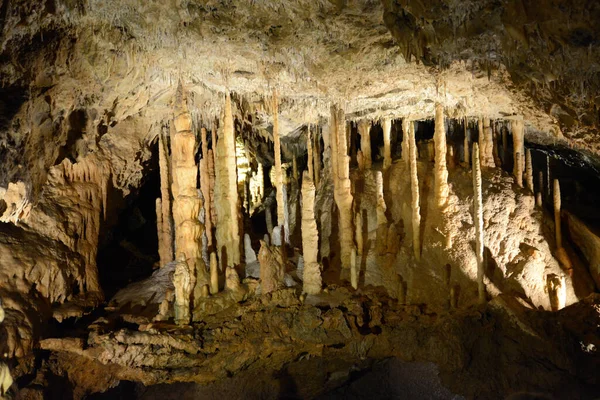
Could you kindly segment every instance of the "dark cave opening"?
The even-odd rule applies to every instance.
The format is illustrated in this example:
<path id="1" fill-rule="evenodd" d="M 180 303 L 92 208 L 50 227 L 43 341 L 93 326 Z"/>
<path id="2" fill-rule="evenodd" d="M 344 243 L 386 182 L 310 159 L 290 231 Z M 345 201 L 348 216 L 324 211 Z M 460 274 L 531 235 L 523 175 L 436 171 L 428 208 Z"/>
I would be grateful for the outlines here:
<path id="1" fill-rule="evenodd" d="M 143 180 L 140 187 L 124 199 L 113 193 L 109 201 L 116 205 L 108 208 L 113 210 L 114 214 L 100 235 L 99 249 L 97 261 L 101 285 L 107 299 L 113 296 L 117 291 L 130 283 L 144 279 L 150 276 L 159 263 L 156 209 L 156 200 L 160 195 L 160 174 L 158 162 L 158 153 L 157 142 L 152 145 L 152 156 L 144 167 Z"/>

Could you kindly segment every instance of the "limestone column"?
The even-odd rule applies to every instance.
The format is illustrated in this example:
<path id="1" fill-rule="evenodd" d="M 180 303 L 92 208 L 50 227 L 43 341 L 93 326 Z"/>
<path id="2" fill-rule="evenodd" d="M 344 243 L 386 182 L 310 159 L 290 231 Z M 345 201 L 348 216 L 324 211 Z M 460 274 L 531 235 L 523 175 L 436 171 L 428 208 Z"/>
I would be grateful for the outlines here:
<path id="1" fill-rule="evenodd" d="M 502 161 L 504 166 L 508 165 L 507 164 L 508 146 L 508 131 L 506 127 L 502 127 Z"/>
<path id="2" fill-rule="evenodd" d="M 523 177 L 522 162 L 520 161 L 522 158 L 522 153 L 518 152 L 515 155 L 515 166 L 516 164 L 515 173 L 515 179 L 518 186 L 523 187 Z"/>
<path id="3" fill-rule="evenodd" d="M 277 226 L 285 226 L 285 206 L 283 188 L 282 164 L 281 155 L 281 148 L 279 132 L 278 115 L 278 101 L 277 94 L 273 93 L 273 129 L 274 151 L 274 170 L 276 194 L 277 214 Z"/>
<path id="4" fill-rule="evenodd" d="M 209 279 L 204 262 L 202 258 L 201 238 L 204 228 L 197 217 L 202 207 L 202 203 L 197 190 L 197 179 L 198 169 L 195 162 L 196 138 L 191 130 L 192 120 L 187 108 L 187 103 L 181 85 L 177 89 L 175 104 L 173 124 L 174 128 L 171 132 L 172 168 L 173 219 L 175 230 L 175 249 L 176 253 L 188 267 L 191 290 L 197 293 L 197 289 L 201 288 L 209 283 Z M 186 295 L 186 290 L 179 294 Z M 191 296 L 191 292 L 187 296 Z"/>
<path id="5" fill-rule="evenodd" d="M 448 197 L 449 190 L 447 181 L 448 175 L 446 160 L 447 151 L 446 136 L 444 121 L 443 108 L 442 104 L 437 103 L 435 109 L 435 130 L 434 134 L 435 156 L 435 170 L 434 177 L 435 197 L 438 207 L 441 207 L 446 204 Z"/>
<path id="6" fill-rule="evenodd" d="M 310 125 L 308 126 L 307 135 L 307 155 L 308 159 L 307 161 L 308 175 L 311 180 L 314 181 L 314 176 L 313 155 L 312 134 Z"/>
<path id="7" fill-rule="evenodd" d="M 208 167 L 210 183 L 210 197 L 211 203 L 210 207 L 211 211 L 211 219 L 214 227 L 216 227 L 218 217 L 215 205 L 215 196 L 216 174 L 216 168 L 215 166 L 217 154 L 216 155 L 217 144 L 217 140 L 216 129 L 214 126 L 211 130 L 211 137 L 212 149 L 208 151 Z"/>
<path id="8" fill-rule="evenodd" d="M 266 204 L 265 209 L 265 216 L 266 224 L 269 236 L 270 235 L 272 235 L 274 226 L 273 223 L 272 217 L 271 206 Z"/>
<path id="9" fill-rule="evenodd" d="M 524 166 L 521 158 L 524 154 L 524 125 L 522 120 L 512 120 L 511 123 L 513 138 L 513 173 L 517 180 L 517 182 L 522 181 L 522 177 Z M 522 183 L 519 185 L 522 186 Z M 517 152 L 519 155 L 518 157 Z"/>
<path id="10" fill-rule="evenodd" d="M 241 263 L 241 242 L 239 220 L 240 201 L 238 196 L 237 175 L 237 167 L 234 124 L 232 110 L 231 98 L 228 92 L 225 99 L 222 129 L 220 129 L 216 149 L 215 207 L 217 212 L 216 241 L 220 258 L 220 264 L 232 267 Z"/>
<path id="11" fill-rule="evenodd" d="M 218 266 L 217 255 L 215 252 L 211 252 L 210 255 L 210 292 L 213 296 L 219 292 L 218 275 Z"/>
<path id="12" fill-rule="evenodd" d="M 493 148 L 493 138 L 492 131 L 490 125 L 490 120 L 486 118 L 480 118 L 478 122 L 479 136 L 480 157 L 481 167 L 494 167 Z"/>
<path id="13" fill-rule="evenodd" d="M 561 223 L 561 218 L 560 214 L 561 210 L 561 197 L 559 180 L 554 178 L 553 185 L 554 183 L 553 204 L 554 211 L 555 229 L 556 243 L 557 249 L 562 248 Z"/>
<path id="14" fill-rule="evenodd" d="M 384 150 L 384 162 L 383 166 L 384 170 L 388 169 L 392 165 L 391 148 L 391 127 L 392 123 L 391 119 L 387 118 L 383 120 L 382 126 L 383 130 Z"/>
<path id="15" fill-rule="evenodd" d="M 315 127 L 314 134 L 312 135 L 314 139 L 313 153 L 314 171 L 314 180 L 315 188 L 319 186 L 320 179 L 321 163 L 321 151 L 319 138 L 318 131 L 318 127 Z"/>
<path id="16" fill-rule="evenodd" d="M 352 210 L 353 198 L 349 173 L 349 165 L 350 159 L 347 148 L 347 135 L 344 111 L 332 105 L 331 112 L 331 139 L 334 193 L 334 198 L 339 211 L 339 237 L 341 253 L 340 258 L 342 268 L 350 268 L 351 256 L 351 252 L 354 245 L 354 232 Z"/>
<path id="17" fill-rule="evenodd" d="M 530 149 L 526 149 L 525 155 L 526 169 L 525 178 L 526 176 L 526 183 L 527 189 L 531 191 L 532 194 L 534 194 L 533 171 L 531 153 Z"/>
<path id="18" fill-rule="evenodd" d="M 470 133 L 468 129 L 468 120 L 465 116 L 464 121 L 464 152 L 463 150 L 465 164 L 468 166 L 470 165 Z"/>
<path id="19" fill-rule="evenodd" d="M 315 193 L 315 187 L 309 173 L 306 170 L 303 175 L 302 186 L 302 219 L 301 224 L 303 256 L 304 260 L 303 279 L 303 291 L 308 294 L 318 294 L 321 290 L 322 284 L 320 266 L 318 262 L 318 248 L 319 240 L 314 211 Z"/>
<path id="20" fill-rule="evenodd" d="M 411 206 L 412 210 L 412 222 L 413 246 L 414 256 L 418 262 L 420 259 L 420 225 L 421 221 L 420 210 L 420 200 L 418 175 L 417 164 L 417 152 L 414 129 L 414 123 L 408 120 L 407 124 L 408 130 L 407 132 L 409 156 L 412 200 Z"/>
<path id="21" fill-rule="evenodd" d="M 363 157 L 365 169 L 370 169 L 372 165 L 372 158 L 370 137 L 370 133 L 371 125 L 369 121 L 365 120 L 361 120 L 358 125 L 358 131 L 360 135 L 361 139 L 361 149 Z M 389 134 L 388 137 L 388 144 L 387 148 L 389 149 Z M 385 147 L 385 140 L 384 145 Z"/>
<path id="22" fill-rule="evenodd" d="M 205 128 L 201 128 L 201 135 L 202 157 L 199 164 L 200 181 L 201 189 L 204 200 L 204 218 L 205 232 L 207 240 L 207 247 L 211 250 L 213 246 L 212 233 L 212 219 L 211 200 L 210 179 L 208 162 L 209 154 L 207 136 L 207 132 Z"/>
<path id="23" fill-rule="evenodd" d="M 351 285 L 355 290 L 358 289 L 358 270 L 357 259 L 356 248 L 352 247 L 351 251 L 350 260 L 350 267 Z"/>
<path id="24" fill-rule="evenodd" d="M 160 265 L 163 266 L 174 260 L 173 243 L 173 232 L 171 210 L 170 187 L 169 177 L 170 173 L 168 153 L 166 144 L 162 132 L 160 132 L 158 142 L 160 181 L 161 190 L 160 207 L 159 211 L 157 202 L 157 222 L 159 212 L 161 213 L 160 219 L 162 225 L 158 227 L 159 237 L 159 247 Z"/>
<path id="25" fill-rule="evenodd" d="M 493 150 L 493 157 L 495 165 L 496 166 L 501 168 L 502 164 L 499 153 L 498 146 L 499 142 L 498 137 L 498 125 L 495 123 L 491 125 L 493 142 L 492 140 Z"/>
<path id="26" fill-rule="evenodd" d="M 484 243 L 483 220 L 482 193 L 482 184 L 479 148 L 476 142 L 473 145 L 473 187 L 474 191 L 473 202 L 474 218 L 476 242 L 477 274 L 478 291 L 479 303 L 485 303 L 484 271 L 483 259 Z"/>
<path id="27" fill-rule="evenodd" d="M 401 144 L 402 158 L 408 168 L 410 165 L 410 154 L 409 143 L 410 127 L 412 123 L 407 117 L 402 120 L 402 125 L 403 139 Z"/>
<path id="28" fill-rule="evenodd" d="M 542 203 L 542 195 L 544 188 L 543 172 L 539 170 L 538 181 L 538 191 L 536 195 L 536 205 L 541 208 L 543 204 Z"/>

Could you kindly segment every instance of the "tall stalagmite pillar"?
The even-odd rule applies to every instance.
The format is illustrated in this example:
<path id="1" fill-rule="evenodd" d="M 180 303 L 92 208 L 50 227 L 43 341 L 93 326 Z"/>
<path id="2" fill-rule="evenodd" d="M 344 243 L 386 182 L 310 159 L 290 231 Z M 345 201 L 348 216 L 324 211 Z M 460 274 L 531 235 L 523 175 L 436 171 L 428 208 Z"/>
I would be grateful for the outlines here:
<path id="1" fill-rule="evenodd" d="M 372 165 L 372 157 L 371 148 L 370 133 L 371 125 L 369 121 L 365 120 L 361 120 L 358 125 L 358 131 L 360 135 L 361 139 L 361 150 L 363 155 L 364 161 L 364 165 L 365 169 L 370 169 Z"/>
<path id="2" fill-rule="evenodd" d="M 476 142 L 473 145 L 473 173 L 473 187 L 474 191 L 473 202 L 474 218 L 476 241 L 477 275 L 478 291 L 479 303 L 485 303 L 485 290 L 483 278 L 484 274 L 483 256 L 484 246 L 483 219 L 482 192 L 482 185 L 480 161 L 479 148 Z"/>
<path id="3" fill-rule="evenodd" d="M 196 289 L 208 284 L 209 280 L 205 265 L 202 256 L 201 238 L 204 228 L 198 218 L 202 203 L 197 190 L 197 179 L 198 169 L 195 162 L 196 138 L 191 130 L 192 120 L 187 108 L 187 104 L 181 84 L 178 86 L 176 97 L 173 124 L 174 128 L 171 132 L 173 215 L 175 231 L 175 251 L 181 261 L 187 265 L 189 274 L 190 290 L 199 293 Z M 191 297 L 191 292 L 175 290 L 181 295 Z M 186 318 L 180 318 L 181 322 Z M 175 303 L 179 303 L 178 298 Z"/>
<path id="4" fill-rule="evenodd" d="M 215 206 L 217 212 L 216 239 L 221 265 L 232 267 L 241 263 L 241 240 L 239 218 L 240 201 L 238 196 L 237 175 L 237 167 L 234 124 L 232 110 L 231 98 L 228 92 L 226 96 L 223 117 L 223 123 L 217 143 L 216 161 Z"/>
<path id="5" fill-rule="evenodd" d="M 522 159 L 525 153 L 524 150 L 524 125 L 523 120 L 512 120 L 511 123 L 513 139 L 513 173 L 518 183 L 520 180 L 521 184 L 518 186 L 522 186 L 522 177 L 524 166 Z"/>
<path id="6" fill-rule="evenodd" d="M 536 205 L 541 208 L 543 204 L 542 203 L 542 195 L 544 188 L 543 172 L 539 170 L 538 181 L 538 191 L 536 194 Z"/>
<path id="7" fill-rule="evenodd" d="M 463 150 L 465 164 L 468 166 L 470 165 L 470 132 L 468 128 L 468 120 L 465 116 L 464 121 L 464 152 Z"/>
<path id="8" fill-rule="evenodd" d="M 160 132 L 158 143 L 161 194 L 160 203 L 160 210 L 158 209 L 159 205 L 157 200 L 157 222 L 159 217 L 159 211 L 161 215 L 160 218 L 161 224 L 158 228 L 159 236 L 159 249 L 160 265 L 163 266 L 174 260 L 173 243 L 173 232 L 171 210 L 170 187 L 169 177 L 170 173 L 168 152 L 166 143 L 162 132 Z"/>
<path id="9" fill-rule="evenodd" d="M 274 169 L 276 194 L 277 216 L 277 226 L 283 226 L 285 217 L 283 191 L 282 165 L 281 156 L 281 148 L 279 132 L 278 115 L 278 101 L 277 94 L 273 93 L 273 128 L 274 150 L 274 161 L 275 159 Z"/>
<path id="10" fill-rule="evenodd" d="M 434 134 L 435 154 L 435 172 L 434 176 L 435 194 L 436 203 L 440 207 L 446 204 L 448 197 L 449 190 L 447 181 L 448 175 L 446 161 L 447 150 L 445 124 L 442 104 L 437 103 L 435 109 L 435 130 Z"/>
<path id="11" fill-rule="evenodd" d="M 414 254 L 417 261 L 420 260 L 420 250 L 421 246 L 420 235 L 420 225 L 421 221 L 420 210 L 420 201 L 419 186 L 417 164 L 417 148 L 415 139 L 414 124 L 412 121 L 407 121 L 406 124 L 407 140 L 409 156 L 409 161 L 411 185 L 412 203 L 411 202 L 412 216 L 412 223 L 413 245 Z"/>
<path id="12" fill-rule="evenodd" d="M 307 135 L 307 155 L 308 159 L 307 161 L 308 175 L 311 180 L 314 181 L 314 176 L 313 145 L 312 134 L 310 125 L 308 126 Z"/>
<path id="13" fill-rule="evenodd" d="M 205 232 L 207 239 L 207 246 L 210 250 L 213 246 L 212 233 L 211 191 L 210 184 L 209 161 L 208 162 L 209 155 L 207 135 L 207 132 L 205 128 L 201 128 L 201 137 L 202 157 L 199 164 L 200 181 L 201 189 L 204 200 L 204 211 L 205 209 L 204 218 Z"/>
<path id="14" fill-rule="evenodd" d="M 526 183 L 527 189 L 531 191 L 532 194 L 534 194 L 533 171 L 531 153 L 530 149 L 526 149 L 525 155 L 526 171 L 525 170 Z"/>
<path id="15" fill-rule="evenodd" d="M 561 197 L 559 180 L 554 178 L 553 185 L 554 192 L 553 195 L 553 205 L 554 211 L 555 227 L 556 245 L 558 249 L 562 248 L 561 222 L 561 218 L 560 214 L 561 210 Z"/>
<path id="16" fill-rule="evenodd" d="M 318 131 L 318 125 L 314 129 L 312 137 L 314 138 L 313 152 L 314 174 L 314 180 L 315 188 L 319 186 L 320 179 L 321 165 L 321 149 Z"/>
<path id="17" fill-rule="evenodd" d="M 382 126 L 383 130 L 384 150 L 384 162 L 383 166 L 384 170 L 388 169 L 392 165 L 391 148 L 391 127 L 392 123 L 391 119 L 387 118 L 383 120 Z"/>
<path id="18" fill-rule="evenodd" d="M 408 168 L 410 165 L 410 152 L 409 143 L 410 127 L 412 123 L 407 117 L 402 120 L 402 127 L 403 137 L 401 145 L 402 159 L 405 163 Z"/>
<path id="19" fill-rule="evenodd" d="M 302 219 L 301 224 L 304 265 L 303 276 L 303 292 L 310 294 L 318 294 L 321 290 L 322 284 L 320 266 L 318 262 L 318 248 L 319 240 L 314 211 L 315 193 L 315 186 L 308 172 L 305 171 L 303 176 L 302 185 Z"/>
<path id="20" fill-rule="evenodd" d="M 350 268 L 351 256 L 351 252 L 354 245 L 354 234 L 352 209 L 353 199 L 349 170 L 350 157 L 348 156 L 347 143 L 347 135 L 344 111 L 334 106 L 331 107 L 331 148 L 334 190 L 334 198 L 339 211 L 339 237 L 341 253 L 340 256 L 342 268 Z"/>
<path id="21" fill-rule="evenodd" d="M 493 146 L 493 136 L 492 131 L 490 125 L 490 120 L 486 118 L 480 118 L 478 122 L 479 136 L 480 157 L 481 167 L 494 167 Z"/>

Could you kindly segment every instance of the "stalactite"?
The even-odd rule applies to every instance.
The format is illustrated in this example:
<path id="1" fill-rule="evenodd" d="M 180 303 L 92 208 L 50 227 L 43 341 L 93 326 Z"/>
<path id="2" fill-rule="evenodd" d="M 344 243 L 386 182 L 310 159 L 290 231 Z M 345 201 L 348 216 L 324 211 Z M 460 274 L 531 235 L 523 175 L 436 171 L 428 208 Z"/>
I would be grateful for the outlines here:
<path id="1" fill-rule="evenodd" d="M 546 156 L 546 169 L 547 175 L 546 173 L 547 195 L 549 199 L 551 195 L 551 179 L 550 162 L 550 158 L 548 154 Z"/>
<path id="2" fill-rule="evenodd" d="M 538 190 L 536 196 L 536 205 L 541 208 L 543 204 L 542 195 L 544 188 L 543 172 L 539 170 L 538 181 Z"/>
<path id="3" fill-rule="evenodd" d="M 473 201 L 473 208 L 474 214 L 473 218 L 475 226 L 476 246 L 477 270 L 478 296 L 480 303 L 485 303 L 484 271 L 483 259 L 484 243 L 483 220 L 482 191 L 482 185 L 480 161 L 479 148 L 476 142 L 473 145 L 473 188 L 474 192 Z"/>
<path id="4" fill-rule="evenodd" d="M 383 176 L 381 171 L 376 171 L 375 174 L 376 196 L 376 202 L 377 222 L 378 226 L 387 225 L 388 221 L 386 215 L 387 208 L 384 197 Z"/>
<path id="5" fill-rule="evenodd" d="M 463 153 L 464 157 L 464 161 L 467 166 L 467 168 L 470 164 L 469 155 L 470 157 L 470 132 L 468 128 L 468 120 L 465 116 L 464 121 L 464 149 Z"/>
<path id="6" fill-rule="evenodd" d="M 418 175 L 417 164 L 417 152 L 414 129 L 414 123 L 410 120 L 407 124 L 408 128 L 407 134 L 408 140 L 408 146 L 410 162 L 411 191 L 412 199 L 411 207 L 412 211 L 412 223 L 413 247 L 414 255 L 417 261 L 419 261 L 421 255 L 420 246 L 420 225 L 421 221 L 420 210 L 420 200 Z"/>
<path id="7" fill-rule="evenodd" d="M 199 221 L 198 216 L 202 207 L 202 201 L 198 195 L 197 184 L 198 168 L 195 161 L 196 138 L 192 130 L 192 120 L 187 107 L 187 103 L 181 84 L 176 93 L 174 114 L 171 135 L 172 184 L 171 188 L 173 196 L 173 206 L 172 210 L 175 232 L 175 250 L 179 257 L 182 257 L 188 268 L 190 288 L 195 293 L 199 293 L 202 287 L 210 282 L 202 256 L 201 239 L 204 227 Z M 188 302 L 192 294 L 185 291 L 179 291 L 180 295 L 186 296 Z M 199 295 L 194 297 L 199 300 Z"/>
<path id="8" fill-rule="evenodd" d="M 358 210 L 355 215 L 355 236 L 357 251 L 359 255 L 362 255 L 364 250 L 363 223 L 361 210 Z"/>
<path id="9" fill-rule="evenodd" d="M 402 158 L 408 168 L 410 165 L 410 155 L 409 142 L 410 126 L 412 122 L 407 118 L 402 119 L 402 127 L 403 137 L 401 145 Z"/>
<path id="10" fill-rule="evenodd" d="M 523 177 L 522 164 L 520 161 L 522 157 L 522 153 L 518 152 L 515 155 L 516 170 L 515 171 L 515 180 L 517 185 L 521 187 L 523 187 Z"/>
<path id="11" fill-rule="evenodd" d="M 313 156 L 314 168 L 314 181 L 315 187 L 318 187 L 320 182 L 321 160 L 321 150 L 317 126 L 315 129 L 313 136 L 314 140 Z"/>
<path id="12" fill-rule="evenodd" d="M 350 254 L 354 243 L 353 232 L 354 234 L 352 211 L 353 198 L 350 178 L 349 173 L 349 166 L 350 158 L 347 153 L 347 135 L 344 111 L 334 106 L 331 109 L 331 137 L 334 193 L 334 198 L 339 211 L 339 237 L 341 253 L 340 258 L 342 268 L 350 268 Z"/>
<path id="13" fill-rule="evenodd" d="M 238 194 L 236 152 L 234 124 L 232 110 L 231 97 L 227 93 L 225 100 L 222 129 L 220 129 L 217 144 L 216 160 L 215 199 L 215 206 L 217 210 L 216 241 L 219 247 L 219 254 L 221 258 L 221 264 L 232 267 L 241 264 L 241 241 L 239 217 L 240 207 L 240 200 Z"/>
<path id="14" fill-rule="evenodd" d="M 218 217 L 215 205 L 215 184 L 216 176 L 215 163 L 214 152 L 212 149 L 208 151 L 208 162 L 209 188 L 210 188 L 209 193 L 210 200 L 211 220 L 213 227 L 216 226 Z M 216 142 L 212 142 L 215 144 L 215 148 L 216 146 Z"/>
<path id="15" fill-rule="evenodd" d="M 486 118 L 480 118 L 478 122 L 479 136 L 480 158 L 481 167 L 494 167 L 493 148 L 493 138 L 491 129 L 490 124 L 490 120 Z"/>
<path id="16" fill-rule="evenodd" d="M 553 206 L 554 212 L 555 228 L 556 246 L 558 249 L 562 248 L 561 221 L 561 215 L 560 217 L 561 210 L 561 201 L 560 184 L 558 179 L 554 179 L 553 184 L 554 185 L 553 189 Z"/>
<path id="17" fill-rule="evenodd" d="M 161 210 L 162 216 L 161 218 L 162 224 L 159 231 L 161 238 L 159 241 L 159 249 L 160 265 L 163 266 L 174 260 L 173 237 L 173 225 L 171 211 L 170 184 L 170 165 L 167 146 L 163 137 L 163 133 L 159 132 L 158 150 L 159 154 L 160 183 L 161 189 Z"/>
<path id="18" fill-rule="evenodd" d="M 321 290 L 322 284 L 320 266 L 318 262 L 318 247 L 319 239 L 314 211 L 315 193 L 315 188 L 314 184 L 310 178 L 310 174 L 305 170 L 303 177 L 302 184 L 302 220 L 301 224 L 302 236 L 302 243 L 304 263 L 303 276 L 303 292 L 310 294 L 318 294 Z"/>
<path id="19" fill-rule="evenodd" d="M 530 149 L 526 149 L 525 155 L 526 173 L 525 171 L 526 183 L 527 189 L 531 191 L 532 194 L 534 194 L 533 171 L 531 153 Z"/>
<path id="20" fill-rule="evenodd" d="M 212 230 L 212 215 L 211 204 L 212 202 L 211 197 L 210 178 L 209 174 L 208 161 L 209 153 L 208 148 L 207 133 L 205 128 L 201 128 L 202 156 L 199 164 L 200 184 L 203 197 L 205 234 L 207 242 L 207 248 L 213 249 Z"/>
<path id="21" fill-rule="evenodd" d="M 446 162 L 447 149 L 444 117 L 442 104 L 437 103 L 435 109 L 435 130 L 434 134 L 435 154 L 435 172 L 434 176 L 435 196 L 437 206 L 440 207 L 444 206 L 447 202 L 449 190 L 448 185 L 448 174 Z"/>
<path id="22" fill-rule="evenodd" d="M 313 156 L 313 147 L 312 143 L 313 143 L 312 133 L 310 125 L 308 126 L 307 135 L 307 155 L 308 159 L 307 161 L 308 175 L 311 180 L 314 181 L 314 171 L 313 167 L 314 163 Z"/>
<path id="23" fill-rule="evenodd" d="M 265 219 L 268 233 L 270 236 L 273 232 L 274 227 L 272 218 L 272 214 L 270 205 L 266 205 L 265 208 Z"/>
<path id="24" fill-rule="evenodd" d="M 391 127 L 392 123 L 391 119 L 387 118 L 383 120 L 382 126 L 383 130 L 384 152 L 384 160 L 383 169 L 386 170 L 390 167 L 392 163 L 391 150 Z"/>
<path id="25" fill-rule="evenodd" d="M 277 217 L 277 226 L 284 226 L 285 222 L 285 208 L 283 188 L 284 183 L 282 173 L 281 147 L 279 131 L 278 114 L 278 101 L 277 94 L 273 93 L 273 129 L 274 151 L 274 173 L 275 179 L 274 179 L 276 191 Z"/>
<path id="26" fill-rule="evenodd" d="M 495 124 L 491 124 L 492 135 L 493 155 L 494 162 L 496 167 L 501 167 L 502 163 L 500 157 L 498 147 L 498 133 L 497 124 L 493 123 Z"/>
<path id="27" fill-rule="evenodd" d="M 372 157 L 371 148 L 370 133 L 371 125 L 369 121 L 365 120 L 361 120 L 358 124 L 358 131 L 360 135 L 361 139 L 361 151 L 363 156 L 364 164 L 364 169 L 370 169 L 372 165 Z M 389 148 L 389 141 L 388 139 L 388 150 Z M 385 147 L 385 141 L 384 144 Z"/>
<path id="28" fill-rule="evenodd" d="M 517 181 L 517 183 L 520 182 L 519 186 L 523 187 L 522 182 L 522 177 L 524 166 L 520 158 L 524 155 L 524 125 L 522 120 L 512 120 L 511 123 L 513 138 L 513 173 Z"/>

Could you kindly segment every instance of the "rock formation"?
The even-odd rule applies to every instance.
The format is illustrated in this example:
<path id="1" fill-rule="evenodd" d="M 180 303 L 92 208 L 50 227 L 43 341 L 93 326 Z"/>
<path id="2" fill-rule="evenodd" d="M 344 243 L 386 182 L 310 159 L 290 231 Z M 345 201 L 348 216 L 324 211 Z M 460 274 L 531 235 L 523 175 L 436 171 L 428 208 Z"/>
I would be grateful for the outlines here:
<path id="1" fill-rule="evenodd" d="M 522 176 L 524 168 L 523 163 L 521 159 L 524 155 L 524 124 L 522 119 L 516 119 L 511 121 L 512 132 L 513 140 L 513 173 L 516 179 L 517 184 L 522 187 Z"/>
<path id="2" fill-rule="evenodd" d="M 384 170 L 390 167 L 392 162 L 391 151 L 391 122 L 392 122 L 389 118 L 385 118 L 382 123 L 383 132 L 384 154 L 384 161 L 383 166 Z"/>
<path id="3" fill-rule="evenodd" d="M 274 178 L 275 176 L 274 184 L 276 191 L 277 219 L 277 225 L 285 227 L 285 231 L 289 233 L 289 228 L 287 224 L 286 213 L 286 203 L 284 198 L 285 184 L 283 178 L 283 173 L 281 155 L 281 150 L 279 126 L 278 119 L 279 119 L 278 102 L 277 94 L 274 92 L 273 97 L 272 109 L 273 115 L 273 131 L 274 153 Z"/>
<path id="4" fill-rule="evenodd" d="M 484 281 L 484 243 L 483 220 L 482 193 L 482 185 L 479 148 L 477 143 L 473 143 L 473 190 L 474 194 L 473 199 L 473 219 L 475 227 L 475 232 L 476 246 L 475 250 L 477 261 L 477 277 L 479 302 L 484 303 L 486 299 Z"/>
<path id="5" fill-rule="evenodd" d="M 358 124 L 358 130 L 360 137 L 361 150 L 364 161 L 364 169 L 370 169 L 372 164 L 371 146 L 371 142 L 370 133 L 371 125 L 368 120 L 361 120 Z M 391 159 L 390 151 L 390 146 L 389 133 L 387 133 L 388 139 L 384 140 L 384 157 L 387 159 Z M 390 163 L 388 160 L 388 167 Z"/>
<path id="6" fill-rule="evenodd" d="M 354 245 L 354 240 L 353 235 L 354 231 L 352 209 L 353 200 L 352 189 L 349 172 L 349 167 L 350 157 L 348 156 L 347 145 L 346 124 L 343 110 L 333 106 L 331 109 L 330 130 L 331 128 L 331 161 L 333 174 L 334 194 L 335 201 L 339 212 L 339 241 L 341 250 L 340 259 L 342 268 L 350 268 L 350 263 L 351 251 Z"/>
<path id="7" fill-rule="evenodd" d="M 421 224 L 420 205 L 419 183 L 417 165 L 417 151 L 414 132 L 414 124 L 411 120 L 406 123 L 408 128 L 407 133 L 407 140 L 409 155 L 410 178 L 412 199 L 411 197 L 412 221 L 412 233 L 413 251 L 416 261 L 420 260 L 421 251 L 420 228 Z"/>
<path id="8" fill-rule="evenodd" d="M 533 171 L 531 155 L 531 151 L 528 149 L 526 149 L 525 156 L 525 176 L 526 186 L 529 191 L 534 195 Z"/>
<path id="9" fill-rule="evenodd" d="M 554 179 L 553 184 L 553 204 L 554 216 L 555 238 L 557 250 L 562 248 L 561 216 L 561 201 L 560 184 L 558 179 Z"/>
<path id="10" fill-rule="evenodd" d="M 192 121 L 188 110 L 184 92 L 180 84 L 176 95 L 171 140 L 172 183 L 171 188 L 173 196 L 173 215 L 175 239 L 175 251 L 178 255 L 178 262 L 185 262 L 189 269 L 189 284 L 195 293 L 205 285 L 209 283 L 209 278 L 202 256 L 201 239 L 204 229 L 198 218 L 202 205 L 197 188 L 197 181 L 198 169 L 195 161 L 196 137 L 192 130 Z M 185 314 L 181 314 L 180 320 L 185 320 Z M 181 300 L 178 304 L 183 305 L 188 304 Z M 185 294 L 185 290 L 181 289 L 178 293 Z"/>
<path id="11" fill-rule="evenodd" d="M 282 256 L 281 247 L 269 246 L 264 242 L 260 241 L 261 246 L 259 251 L 258 258 L 260 265 L 260 269 L 261 291 L 263 295 L 277 290 L 283 288 L 285 270 L 284 257 Z"/>
<path id="12" fill-rule="evenodd" d="M 447 151 L 446 136 L 444 116 L 443 108 L 442 104 L 438 103 L 436 104 L 435 131 L 434 135 L 435 151 L 435 173 L 434 177 L 435 185 L 435 196 L 438 207 L 442 207 L 447 203 L 449 189 L 448 186 L 448 173 L 446 161 Z"/>
<path id="13" fill-rule="evenodd" d="M 309 174 L 306 170 L 303 175 L 302 186 L 302 223 L 301 227 L 302 233 L 302 243 L 304 264 L 303 273 L 303 292 L 310 294 L 318 294 L 321 290 L 322 283 L 320 266 L 318 262 L 318 245 L 319 239 L 314 211 L 315 187 Z"/>
<path id="14" fill-rule="evenodd" d="M 160 176 L 161 196 L 159 202 L 157 198 L 157 220 L 161 224 L 157 227 L 159 239 L 159 252 L 161 263 L 161 267 L 172 261 L 174 256 L 173 239 L 173 226 L 171 210 L 171 194 L 170 190 L 171 186 L 170 181 L 171 172 L 167 145 L 163 133 L 159 131 L 158 138 L 158 146 L 159 160 Z"/>
<path id="15" fill-rule="evenodd" d="M 495 166 L 494 162 L 493 151 L 494 144 L 492 130 L 490 126 L 490 120 L 486 118 L 481 118 L 478 120 L 479 140 L 480 155 L 481 159 L 480 161 L 482 167 L 493 167 Z"/>
<path id="16" fill-rule="evenodd" d="M 223 124 L 219 131 L 219 136 L 217 142 L 216 162 L 215 198 L 214 202 L 217 214 L 216 231 L 216 241 L 218 248 L 218 254 L 222 265 L 232 266 L 239 265 L 241 261 L 241 243 L 239 219 L 240 202 L 237 189 L 237 169 L 235 145 L 235 134 L 231 100 L 231 96 L 226 94 L 223 115 Z"/>

